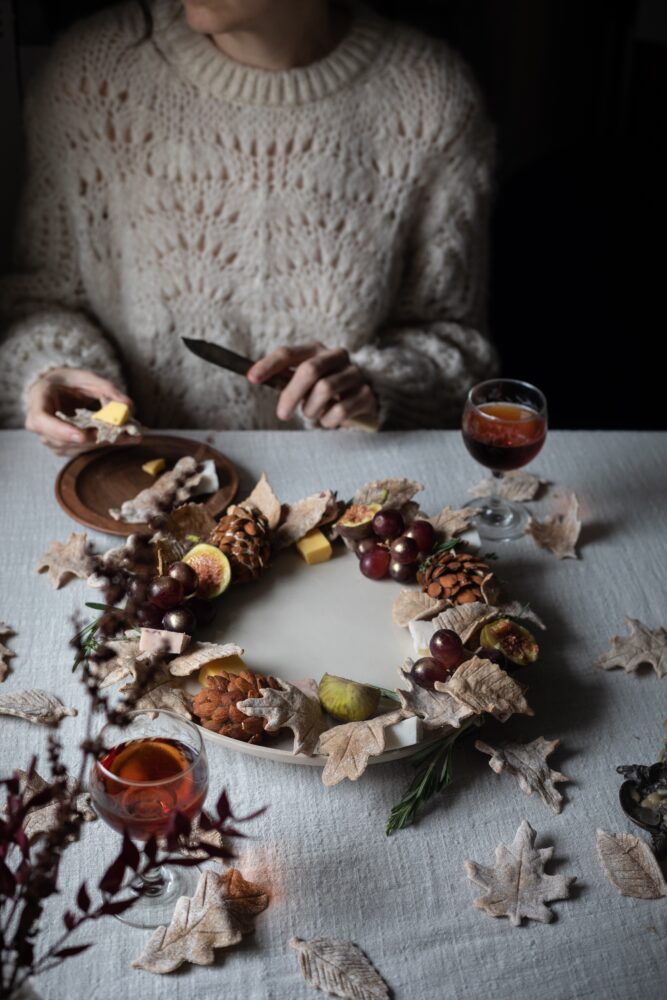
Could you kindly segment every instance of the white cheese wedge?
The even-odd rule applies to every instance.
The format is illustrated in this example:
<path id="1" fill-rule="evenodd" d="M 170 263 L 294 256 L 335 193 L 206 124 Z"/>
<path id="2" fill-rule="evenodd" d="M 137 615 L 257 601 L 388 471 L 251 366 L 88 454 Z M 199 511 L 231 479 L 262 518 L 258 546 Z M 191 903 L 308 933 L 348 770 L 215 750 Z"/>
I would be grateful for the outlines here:
<path id="1" fill-rule="evenodd" d="M 173 654 L 180 654 L 186 649 L 190 641 L 191 637 L 185 633 L 141 627 L 139 648 L 141 652 Z"/>
<path id="2" fill-rule="evenodd" d="M 198 493 L 215 493 L 220 487 L 219 479 L 217 473 L 214 460 L 210 459 L 201 463 L 202 469 L 202 477 L 197 489 Z"/>
<path id="3" fill-rule="evenodd" d="M 436 627 L 433 620 L 429 621 L 416 620 L 409 623 L 408 627 L 413 643 L 415 658 L 420 658 L 426 656 L 430 656 L 429 644 L 432 636 L 436 630 Z"/>
<path id="4" fill-rule="evenodd" d="M 388 751 L 410 746 L 420 741 L 422 734 L 422 722 L 418 717 L 412 716 L 398 722 L 386 729 L 386 740 L 385 749 Z"/>

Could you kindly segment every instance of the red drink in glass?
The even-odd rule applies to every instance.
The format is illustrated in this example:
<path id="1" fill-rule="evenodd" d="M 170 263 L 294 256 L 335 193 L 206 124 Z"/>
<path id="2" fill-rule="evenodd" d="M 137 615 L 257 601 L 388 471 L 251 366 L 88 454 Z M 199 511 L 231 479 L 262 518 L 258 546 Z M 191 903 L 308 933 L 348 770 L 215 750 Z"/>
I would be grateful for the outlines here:
<path id="1" fill-rule="evenodd" d="M 505 402 L 486 402 L 465 411 L 462 428 L 464 442 L 472 457 L 487 468 L 499 471 L 508 471 L 520 468 L 532 461 L 542 447 L 546 434 L 546 418 L 527 405 Z"/>

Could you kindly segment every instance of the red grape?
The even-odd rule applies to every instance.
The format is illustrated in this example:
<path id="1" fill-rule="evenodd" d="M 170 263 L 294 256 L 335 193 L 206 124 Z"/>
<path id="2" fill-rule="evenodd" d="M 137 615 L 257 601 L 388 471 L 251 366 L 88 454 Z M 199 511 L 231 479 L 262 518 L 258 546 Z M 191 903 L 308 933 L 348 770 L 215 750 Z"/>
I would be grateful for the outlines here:
<path id="1" fill-rule="evenodd" d="M 434 686 L 436 681 L 445 683 L 450 676 L 450 672 L 435 660 L 431 657 L 425 657 L 416 661 L 412 667 L 411 676 L 417 685 L 428 690 L 435 690 Z"/>
<path id="2" fill-rule="evenodd" d="M 434 544 L 436 536 L 435 530 L 430 522 L 422 519 L 415 519 L 404 534 L 408 537 L 414 539 L 420 552 L 426 553 L 430 552 Z"/>
<path id="3" fill-rule="evenodd" d="M 367 553 L 372 551 L 380 545 L 378 538 L 368 537 L 361 540 L 356 544 L 355 551 L 358 557 L 360 558 Z"/>
<path id="4" fill-rule="evenodd" d="M 373 532 L 379 537 L 384 540 L 391 540 L 397 538 L 403 533 L 405 525 L 400 511 L 393 509 L 386 509 L 378 512 L 374 517 L 371 523 Z"/>
<path id="5" fill-rule="evenodd" d="M 183 562 L 177 561 L 170 565 L 167 572 L 168 576 L 176 580 L 183 586 L 184 592 L 186 597 L 192 595 L 196 592 L 198 584 L 198 577 L 196 572 L 193 567 Z"/>
<path id="6" fill-rule="evenodd" d="M 167 611 L 162 618 L 162 627 L 168 631 L 183 632 L 193 636 L 197 624 L 195 616 L 191 610 L 187 607 L 181 607 Z"/>
<path id="7" fill-rule="evenodd" d="M 127 588 L 128 595 L 130 599 L 136 602 L 144 602 L 146 599 L 148 582 L 139 576 L 133 576 L 130 581 Z"/>
<path id="8" fill-rule="evenodd" d="M 449 629 L 438 629 L 431 638 L 429 648 L 432 655 L 442 667 L 451 672 L 462 663 L 465 656 L 462 642 L 457 633 Z"/>
<path id="9" fill-rule="evenodd" d="M 137 622 L 141 627 L 145 627 L 159 629 L 162 627 L 162 619 L 163 613 L 156 605 L 149 603 L 140 605 L 137 609 L 136 614 Z"/>
<path id="10" fill-rule="evenodd" d="M 203 627 L 211 623 L 215 617 L 216 611 L 216 606 L 214 602 L 208 599 L 195 597 L 189 600 L 187 606 L 194 616 L 198 626 Z"/>
<path id="11" fill-rule="evenodd" d="M 148 589 L 148 596 L 150 601 L 158 607 L 164 610 L 170 610 L 180 604 L 184 598 L 184 589 L 182 584 L 178 581 L 169 576 L 161 576 L 153 579 L 150 583 Z"/>
<path id="12" fill-rule="evenodd" d="M 385 548 L 378 547 L 361 557 L 360 564 L 361 572 L 366 576 L 371 579 L 379 580 L 386 576 L 388 572 L 391 559 L 389 552 Z"/>
<path id="13" fill-rule="evenodd" d="M 414 564 L 407 564 L 401 563 L 396 560 L 391 560 L 389 568 L 389 575 L 395 580 L 402 582 L 408 582 L 414 580 L 415 576 L 415 568 Z"/>
<path id="14" fill-rule="evenodd" d="M 411 564 L 417 561 L 420 551 L 417 542 L 413 539 L 406 536 L 401 536 L 392 543 L 390 551 L 393 559 L 397 562 L 405 564 Z"/>

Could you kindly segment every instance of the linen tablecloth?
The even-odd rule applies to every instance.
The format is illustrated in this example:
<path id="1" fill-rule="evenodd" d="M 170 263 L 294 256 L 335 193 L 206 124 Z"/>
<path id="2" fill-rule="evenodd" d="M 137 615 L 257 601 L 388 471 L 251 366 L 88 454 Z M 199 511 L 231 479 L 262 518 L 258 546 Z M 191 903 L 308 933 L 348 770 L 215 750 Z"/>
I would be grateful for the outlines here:
<path id="1" fill-rule="evenodd" d="M 457 751 L 455 783 L 426 809 L 415 826 L 386 838 L 385 817 L 411 777 L 410 766 L 401 762 L 369 768 L 359 782 L 323 788 L 319 769 L 257 760 L 216 747 L 209 750 L 212 790 L 226 786 L 238 811 L 266 804 L 269 810 L 252 827 L 253 839 L 241 844 L 238 865 L 246 878 L 270 885 L 272 903 L 240 946 L 218 953 L 216 964 L 161 977 L 128 968 L 150 934 L 108 918 L 80 937 L 96 946 L 34 982 L 44 1000 L 98 1000 L 225 997 L 231 1000 L 304 1000 L 315 995 L 302 980 L 287 939 L 327 936 L 354 940 L 377 966 L 399 1000 L 459 1000 L 468 997 L 502 1000 L 630 1000 L 661 995 L 664 985 L 667 902 L 621 898 L 602 876 L 595 850 L 595 828 L 616 832 L 632 830 L 619 808 L 617 764 L 657 760 L 667 708 L 667 683 L 648 669 L 635 676 L 597 670 L 592 664 L 629 614 L 650 626 L 665 625 L 664 581 L 667 562 L 667 435 L 661 433 L 551 432 L 532 470 L 578 492 L 583 522 L 579 560 L 559 561 L 526 538 L 494 548 L 499 557 L 497 569 L 515 598 L 529 600 L 548 625 L 541 662 L 525 676 L 535 717 L 511 719 L 502 735 L 512 739 L 560 738 L 563 744 L 550 763 L 571 777 L 562 814 L 554 816 L 535 795 L 526 797 L 510 775 L 495 775 L 471 741 Z M 15 628 L 13 670 L 0 692 L 39 686 L 58 693 L 66 703 L 85 709 L 84 693 L 71 671 L 71 616 L 95 596 L 78 580 L 55 592 L 33 567 L 52 539 L 63 541 L 76 526 L 58 507 L 52 489 L 61 462 L 24 431 L 0 433 L 2 499 L 0 517 L 2 599 L 0 617 Z M 238 464 L 242 496 L 265 469 L 280 497 L 289 501 L 329 485 L 345 497 L 368 479 L 402 474 L 425 482 L 422 507 L 434 512 L 447 502 L 457 506 L 481 475 L 454 431 L 367 435 L 362 433 L 188 432 L 191 437 L 206 438 Z M 538 831 L 538 846 L 552 844 L 556 852 L 548 871 L 578 876 L 571 899 L 553 904 L 554 923 L 514 926 L 473 909 L 472 900 L 482 892 L 465 877 L 464 859 L 491 864 L 497 843 L 510 843 L 523 817 Z M 100 821 L 86 826 L 81 842 L 66 853 L 61 892 L 47 907 L 45 940 L 55 933 L 84 876 L 93 884 L 117 845 L 117 836 Z M 39 752 L 46 771 L 44 730 L 4 716 L 0 720 L 0 768 L 4 775 Z M 66 718 L 60 732 L 71 758 L 83 722 Z M 554 502 L 548 499 L 532 506 L 539 514 Z"/>

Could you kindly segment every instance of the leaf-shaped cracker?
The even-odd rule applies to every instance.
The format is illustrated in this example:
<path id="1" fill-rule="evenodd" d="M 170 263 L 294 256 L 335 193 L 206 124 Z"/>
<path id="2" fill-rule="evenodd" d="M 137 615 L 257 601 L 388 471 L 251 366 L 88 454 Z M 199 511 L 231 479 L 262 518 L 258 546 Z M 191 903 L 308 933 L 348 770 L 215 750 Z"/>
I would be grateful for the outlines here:
<path id="1" fill-rule="evenodd" d="M 192 699 L 182 688 L 173 686 L 169 681 L 163 681 L 150 687 L 132 706 L 134 710 L 167 710 L 187 719 L 192 717 L 191 707 Z"/>
<path id="2" fill-rule="evenodd" d="M 483 625 L 499 617 L 513 617 L 531 621 L 541 629 L 545 629 L 544 622 L 527 606 L 515 601 L 498 606 L 490 605 L 483 602 L 473 602 L 468 604 L 449 606 L 447 601 L 439 601 L 417 591 L 402 590 L 394 603 L 393 618 L 396 625 L 409 625 L 410 621 L 430 620 L 434 631 L 443 627 L 457 632 L 465 645 Z M 433 614 L 428 608 L 433 607 Z"/>
<path id="3" fill-rule="evenodd" d="M 54 589 L 58 589 L 72 577 L 87 578 L 94 570 L 96 563 L 95 557 L 92 553 L 85 533 L 71 533 L 67 543 L 51 542 L 49 548 L 39 561 L 36 567 L 38 573 L 48 572 L 48 579 Z"/>
<path id="4" fill-rule="evenodd" d="M 571 492 L 566 495 L 566 503 L 563 511 L 546 516 L 541 522 L 533 518 L 528 525 L 528 532 L 539 546 L 552 552 L 559 558 L 577 558 L 576 545 L 581 528 L 581 522 L 578 517 L 578 511 L 579 507 L 576 495 Z"/>
<path id="5" fill-rule="evenodd" d="M 24 832 L 32 845 L 39 837 L 54 829 L 60 824 L 61 819 L 58 813 L 59 808 L 58 801 L 54 800 L 43 805 L 29 809 L 23 825 Z M 34 770 L 31 775 L 23 770 L 17 769 L 16 773 L 19 779 L 25 786 L 30 795 L 28 801 L 47 786 L 47 782 Z M 75 805 L 76 810 L 86 822 L 97 820 L 97 815 L 90 805 L 90 795 L 86 792 L 79 792 L 76 796 Z M 78 785 L 75 779 L 68 777 L 66 781 L 68 792 L 73 793 Z M 66 838 L 71 842 L 75 839 L 73 833 Z"/>
<path id="6" fill-rule="evenodd" d="M 563 797 L 555 787 L 557 783 L 570 782 L 569 778 L 561 773 L 550 769 L 546 759 L 559 747 L 560 740 L 547 741 L 542 736 L 527 744 L 507 743 L 499 747 L 494 747 L 482 741 L 475 741 L 475 748 L 490 756 L 489 766 L 498 774 L 507 771 L 517 777 L 520 789 L 529 795 L 536 790 L 544 803 L 555 813 L 560 813 L 562 805 Z"/>
<path id="7" fill-rule="evenodd" d="M 64 716 L 74 716 L 78 714 L 76 709 L 67 707 L 55 696 L 41 689 L 32 689 L 23 691 L 7 693 L 0 696 L 0 715 L 7 715 L 21 718 L 33 723 L 49 726 L 56 726 Z"/>
<path id="8" fill-rule="evenodd" d="M 203 503 L 186 503 L 178 507 L 167 516 L 161 528 L 150 540 L 154 543 L 159 563 L 160 574 L 172 561 L 179 561 L 197 542 L 206 542 L 217 524 Z"/>
<path id="9" fill-rule="evenodd" d="M 506 473 L 498 485 L 498 493 L 503 499 L 513 502 L 522 502 L 534 499 L 542 485 L 546 485 L 547 481 L 539 477 L 521 470 Z M 489 497 L 494 491 L 495 485 L 493 479 L 488 478 L 482 481 L 469 489 L 468 493 L 474 497 Z"/>
<path id="10" fill-rule="evenodd" d="M 630 629 L 630 636 L 613 636 L 610 642 L 610 649 L 594 661 L 595 665 L 606 671 L 620 666 L 628 673 L 636 671 L 641 664 L 650 664 L 659 678 L 667 675 L 667 632 L 662 626 L 652 630 L 636 619 L 625 617 L 624 621 Z"/>
<path id="11" fill-rule="evenodd" d="M 165 514 L 201 491 L 200 485 L 206 476 L 206 469 L 191 456 L 185 456 L 177 461 L 173 468 L 162 475 L 149 487 L 141 491 L 133 498 L 126 501 L 118 508 L 110 509 L 109 513 L 113 518 L 130 524 L 147 522 L 159 514 Z"/>
<path id="12" fill-rule="evenodd" d="M 265 472 L 263 472 L 258 482 L 248 497 L 239 506 L 248 509 L 257 509 L 265 518 L 268 523 L 268 527 L 272 531 L 278 526 L 282 511 L 281 504 L 269 483 Z"/>
<path id="13" fill-rule="evenodd" d="M 448 600 L 439 600 L 419 591 L 407 589 L 402 589 L 395 600 L 392 609 L 392 621 L 400 627 L 406 627 L 411 621 L 429 619 L 433 617 L 447 606 Z"/>
<path id="14" fill-rule="evenodd" d="M 523 918 L 549 923 L 553 918 L 553 913 L 545 904 L 551 901 L 567 898 L 572 884 L 577 880 L 575 876 L 552 876 L 544 873 L 544 866 L 553 856 L 553 847 L 535 850 L 536 831 L 524 819 L 518 829 L 513 842 L 509 847 L 501 843 L 495 850 L 496 863 L 492 866 L 485 866 L 469 860 L 464 861 L 467 877 L 487 891 L 472 902 L 475 908 L 484 910 L 492 917 L 507 916 L 513 926 L 519 926 Z"/>
<path id="15" fill-rule="evenodd" d="M 293 754 L 303 753 L 310 756 L 315 752 L 320 736 L 327 726 L 319 701 L 306 695 L 301 689 L 278 678 L 280 688 L 276 689 L 260 687 L 261 698 L 248 699 L 238 702 L 236 707 L 247 716 L 258 716 L 267 720 L 264 728 L 268 732 L 275 732 L 284 727 L 290 728 L 294 734 Z"/>
<path id="16" fill-rule="evenodd" d="M 349 1000 L 389 1000 L 389 991 L 387 985 L 360 949 L 353 942 L 325 938 L 306 940 L 295 937 L 289 941 L 289 946 L 297 951 L 300 970 L 308 985 L 325 993 Z"/>
<path id="17" fill-rule="evenodd" d="M 329 489 L 304 498 L 289 506 L 283 522 L 277 529 L 273 541 L 273 549 L 279 550 L 296 542 L 311 530 L 327 520 L 332 507 L 336 503 L 334 495 Z"/>
<path id="18" fill-rule="evenodd" d="M 244 881 L 234 870 L 221 875 L 211 870 L 205 870 L 201 874 L 193 897 L 182 897 L 178 900 L 169 926 L 157 928 L 150 938 L 141 956 L 131 963 L 132 967 L 158 974 L 166 974 L 178 968 L 185 962 L 201 965 L 213 964 L 215 949 L 228 947 L 239 942 L 243 933 L 251 929 L 250 916 L 266 908 L 268 901 L 266 894 L 252 895 L 250 891 L 258 888 Z M 246 908 L 240 900 L 248 901 Z"/>
<path id="19" fill-rule="evenodd" d="M 382 508 L 401 508 L 410 501 L 416 494 L 425 488 L 422 483 L 404 478 L 391 478 L 393 479 L 378 480 L 370 482 L 361 487 L 355 494 L 352 503 L 357 504 L 379 503 Z"/>
<path id="20" fill-rule="evenodd" d="M 471 520 L 475 517 L 478 512 L 478 508 L 473 508 L 455 509 L 449 506 L 445 506 L 440 513 L 429 519 L 438 534 L 445 539 L 456 537 L 469 529 Z"/>
<path id="21" fill-rule="evenodd" d="M 175 676 L 186 676 L 198 671 L 203 666 L 215 660 L 235 655 L 242 656 L 244 651 L 240 646 L 231 643 L 225 644 L 219 644 L 203 642 L 196 642 L 188 652 L 173 659 L 169 665 L 169 672 Z"/>
<path id="22" fill-rule="evenodd" d="M 413 664 L 412 660 L 408 658 L 399 673 L 403 681 L 409 685 L 408 691 L 397 687 L 397 693 L 404 709 L 417 715 L 421 718 L 426 729 L 459 728 L 462 721 L 476 713 L 446 692 L 427 690 L 416 684 L 410 675 Z"/>
<path id="23" fill-rule="evenodd" d="M 125 637 L 121 637 L 105 642 L 104 648 L 114 654 L 111 658 L 91 663 L 91 671 L 100 682 L 100 688 L 107 688 L 131 676 L 136 683 L 140 672 L 147 660 L 146 654 L 140 653 L 139 648 L 139 640 L 133 632 L 128 632 Z"/>
<path id="24" fill-rule="evenodd" d="M 654 899 L 667 896 L 667 884 L 653 853 L 643 840 L 631 834 L 610 834 L 598 828 L 596 835 L 596 845 L 601 866 L 606 877 L 621 895 L 645 899 Z"/>
<path id="25" fill-rule="evenodd" d="M 361 722 L 354 722 L 336 726 L 323 733 L 319 742 L 319 752 L 328 756 L 322 775 L 323 783 L 328 786 L 334 785 L 346 778 L 352 781 L 357 780 L 365 771 L 370 756 L 376 756 L 384 752 L 386 741 L 386 729 L 404 717 L 402 711 L 398 710 Z"/>
<path id="26" fill-rule="evenodd" d="M 1 640 L 0 642 L 0 684 L 4 680 L 9 672 L 10 666 L 8 661 L 16 655 L 13 651 L 8 648 Z M 0 640 L 11 637 L 15 635 L 15 630 L 3 622 L 0 622 Z"/>
<path id="27" fill-rule="evenodd" d="M 473 714 L 489 713 L 501 721 L 505 721 L 513 714 L 535 714 L 526 701 L 521 686 L 508 674 L 490 660 L 474 656 L 458 667 L 452 677 L 445 683 L 435 682 L 436 691 L 445 691 L 472 710 Z"/>
<path id="28" fill-rule="evenodd" d="M 116 426 L 94 418 L 95 411 L 84 408 L 77 408 L 73 416 L 57 411 L 56 416 L 63 421 L 76 427 L 81 430 L 92 429 L 96 431 L 96 444 L 114 444 L 120 436 L 127 435 L 132 437 L 141 435 L 143 428 L 136 419 L 129 417 L 126 423 L 121 426 Z M 102 407 L 111 401 L 106 397 L 101 397 Z"/>

